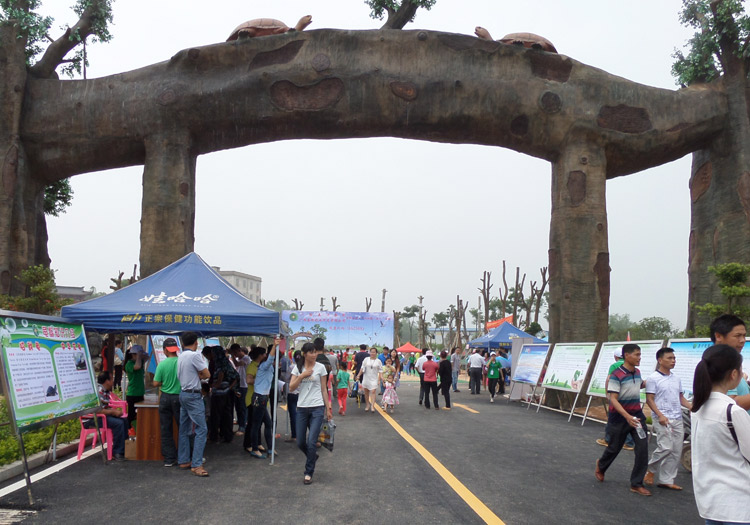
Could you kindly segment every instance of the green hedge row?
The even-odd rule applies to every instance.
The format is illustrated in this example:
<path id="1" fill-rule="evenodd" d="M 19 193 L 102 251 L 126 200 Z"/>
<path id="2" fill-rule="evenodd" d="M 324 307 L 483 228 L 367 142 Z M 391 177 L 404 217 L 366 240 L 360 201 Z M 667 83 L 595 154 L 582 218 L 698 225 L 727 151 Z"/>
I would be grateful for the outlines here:
<path id="1" fill-rule="evenodd" d="M 0 426 L 0 466 L 9 464 L 22 458 L 18 438 L 13 434 L 11 425 Z M 51 442 L 54 429 L 54 425 L 24 434 L 24 444 L 27 456 L 47 450 Z M 60 424 L 58 428 L 57 443 L 65 443 L 77 439 L 80 434 L 80 424 L 77 418 Z M 4 398 L 0 404 L 0 422 L 10 421 L 10 414 L 7 406 L 7 402 Z"/>

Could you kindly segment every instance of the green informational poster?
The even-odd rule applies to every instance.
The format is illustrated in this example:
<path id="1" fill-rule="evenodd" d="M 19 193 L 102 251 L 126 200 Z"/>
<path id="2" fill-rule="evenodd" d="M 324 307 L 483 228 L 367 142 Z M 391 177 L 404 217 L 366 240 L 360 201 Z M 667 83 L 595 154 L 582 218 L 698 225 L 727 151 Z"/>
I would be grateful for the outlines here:
<path id="1" fill-rule="evenodd" d="M 24 431 L 43 426 L 56 419 L 95 408 L 99 403 L 89 350 L 82 325 L 66 323 L 65 319 L 4 311 L 0 311 L 0 347 L 5 384 L 13 421 L 17 430 Z"/>
<path id="2" fill-rule="evenodd" d="M 582 387 L 594 353 L 598 343 L 559 343 L 554 346 L 542 386 L 546 388 L 550 388 L 573 392 L 579 392 Z"/>

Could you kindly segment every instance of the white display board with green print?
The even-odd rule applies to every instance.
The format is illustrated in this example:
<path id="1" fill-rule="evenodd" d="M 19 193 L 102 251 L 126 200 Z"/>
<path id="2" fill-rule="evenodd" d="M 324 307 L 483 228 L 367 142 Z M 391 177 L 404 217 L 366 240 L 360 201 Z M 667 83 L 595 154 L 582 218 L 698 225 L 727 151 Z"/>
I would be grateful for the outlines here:
<path id="1" fill-rule="evenodd" d="M 603 343 L 587 390 L 587 396 L 606 397 L 605 386 L 610 366 L 615 363 L 614 352 L 621 352 L 622 348 L 625 344 L 637 344 L 641 349 L 641 361 L 638 367 L 644 380 L 656 369 L 656 352 L 663 347 L 663 341 L 659 340 L 651 340 L 647 341 L 613 342 Z M 645 390 L 641 390 L 641 402 L 646 402 Z"/>
<path id="2" fill-rule="evenodd" d="M 591 364 L 592 359 L 598 343 L 557 343 L 553 348 L 549 363 L 542 383 L 542 387 L 576 393 L 580 392 Z"/>
<path id="3" fill-rule="evenodd" d="M 61 318 L 4 311 L 0 311 L 0 349 L 2 365 L 2 378 L 11 413 L 11 422 L 16 432 L 24 432 L 92 411 L 99 406 L 96 384 L 83 326 Z"/>
<path id="4" fill-rule="evenodd" d="M 575 410 L 576 403 L 592 363 L 593 356 L 599 343 L 559 343 L 554 345 L 542 384 L 543 390 L 537 408 L 537 413 L 542 406 L 542 399 L 548 388 L 577 394 L 572 404 L 568 420 L 569 422 Z"/>

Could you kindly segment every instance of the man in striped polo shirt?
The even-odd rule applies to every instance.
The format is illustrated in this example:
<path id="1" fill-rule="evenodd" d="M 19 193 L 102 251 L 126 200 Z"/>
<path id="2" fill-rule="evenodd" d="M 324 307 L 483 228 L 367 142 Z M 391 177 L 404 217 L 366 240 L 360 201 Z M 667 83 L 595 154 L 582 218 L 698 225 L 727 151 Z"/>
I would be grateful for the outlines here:
<path id="1" fill-rule="evenodd" d="M 623 355 L 624 363 L 612 373 L 609 379 L 608 390 L 610 397 L 609 413 L 608 418 L 611 433 L 609 443 L 602 456 L 596 462 L 595 476 L 600 482 L 604 482 L 604 474 L 617 456 L 622 448 L 628 435 L 632 435 L 635 445 L 635 457 L 634 464 L 630 479 L 631 491 L 644 496 L 650 496 L 651 492 L 643 486 L 643 480 L 647 470 L 648 462 L 648 443 L 646 437 L 645 415 L 642 410 L 640 398 L 640 391 L 643 386 L 640 372 L 637 367 L 640 363 L 641 355 L 641 350 L 639 346 L 630 343 L 623 346 Z"/>

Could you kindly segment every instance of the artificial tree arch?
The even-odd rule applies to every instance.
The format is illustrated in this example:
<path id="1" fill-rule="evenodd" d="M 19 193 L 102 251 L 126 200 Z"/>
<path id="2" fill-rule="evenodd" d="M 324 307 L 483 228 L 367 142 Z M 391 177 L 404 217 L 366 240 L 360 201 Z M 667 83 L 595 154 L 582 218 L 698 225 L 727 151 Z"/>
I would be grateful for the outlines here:
<path id="1" fill-rule="evenodd" d="M 0 283 L 3 291 L 14 291 L 13 275 L 38 259 L 40 251 L 35 244 L 41 188 L 53 180 L 97 170 L 144 164 L 140 262 L 142 275 L 148 275 L 193 249 L 195 161 L 199 154 L 263 142 L 300 138 L 341 138 L 387 136 L 443 142 L 497 145 L 545 159 L 552 163 L 552 216 L 550 234 L 550 336 L 555 341 L 606 339 L 610 276 L 605 195 L 605 180 L 643 170 L 725 142 L 730 104 L 720 84 L 669 91 L 630 82 L 564 56 L 487 41 L 470 36 L 421 30 L 407 31 L 386 29 L 375 31 L 318 30 L 241 40 L 179 51 L 171 60 L 130 72 L 96 79 L 68 81 L 34 77 L 15 67 L 17 82 L 4 87 L 2 106 L 17 108 L 14 114 L 19 131 L 16 141 L 1 137 L 2 184 L 0 188 Z M 694 205 L 711 188 L 710 164 L 697 164 L 692 180 Z M 742 186 L 735 208 L 750 205 Z M 0 48 L 6 71 L 12 49 Z M 690 243 L 706 232 L 693 230 Z M 692 267 L 711 262 L 692 260 Z"/>

